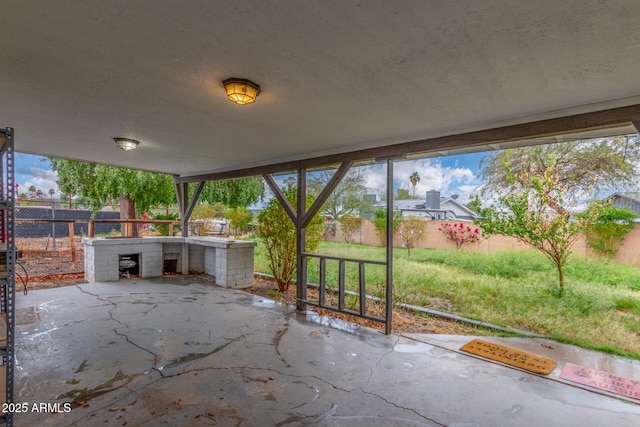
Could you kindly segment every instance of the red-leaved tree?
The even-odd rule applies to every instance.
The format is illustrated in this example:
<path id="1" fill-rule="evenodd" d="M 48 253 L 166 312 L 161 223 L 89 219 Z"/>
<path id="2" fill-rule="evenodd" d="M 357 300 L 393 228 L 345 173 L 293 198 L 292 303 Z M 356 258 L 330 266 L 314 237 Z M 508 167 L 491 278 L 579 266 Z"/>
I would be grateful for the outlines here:
<path id="1" fill-rule="evenodd" d="M 444 223 L 438 228 L 447 238 L 455 243 L 458 249 L 466 243 L 475 243 L 480 241 L 481 237 L 481 231 L 477 228 L 472 228 L 461 222 L 460 224 L 452 223 Z"/>

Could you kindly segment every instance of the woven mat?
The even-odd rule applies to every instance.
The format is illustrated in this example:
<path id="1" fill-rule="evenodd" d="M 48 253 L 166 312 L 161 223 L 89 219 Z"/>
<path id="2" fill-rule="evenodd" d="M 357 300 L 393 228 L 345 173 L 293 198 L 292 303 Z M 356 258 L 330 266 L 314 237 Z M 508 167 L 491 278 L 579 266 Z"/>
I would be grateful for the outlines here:
<path id="1" fill-rule="evenodd" d="M 551 373 L 556 366 L 557 362 L 549 358 L 544 357 L 481 340 L 475 339 L 461 347 L 460 350 L 509 365 L 535 373 L 545 375 Z"/>

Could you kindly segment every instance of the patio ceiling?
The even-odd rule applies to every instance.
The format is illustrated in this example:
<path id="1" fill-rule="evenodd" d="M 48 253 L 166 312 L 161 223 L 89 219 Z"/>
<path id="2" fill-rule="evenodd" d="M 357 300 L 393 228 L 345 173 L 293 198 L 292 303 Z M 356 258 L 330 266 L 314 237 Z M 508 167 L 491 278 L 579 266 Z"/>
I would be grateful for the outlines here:
<path id="1" fill-rule="evenodd" d="M 182 176 L 218 173 L 427 139 L 421 150 L 445 154 L 476 144 L 474 140 L 452 144 L 434 138 L 640 104 L 640 4 L 635 0 L 588 1 L 412 1 L 213 1 L 209 0 L 163 1 L 98 1 L 45 0 L 3 3 L 0 30 L 0 125 L 16 128 L 16 151 L 164 172 Z M 239 106 L 227 101 L 220 81 L 230 77 L 248 78 L 261 85 L 263 91 L 254 105 Z M 616 133 L 634 131 L 630 123 L 640 118 L 639 108 L 606 122 Z M 137 150 L 125 153 L 114 146 L 113 137 L 130 137 L 142 142 Z M 569 120 L 565 128 L 557 121 L 552 133 L 560 134 L 584 129 Z M 526 138 L 548 133 L 534 127 Z M 431 148 L 429 140 L 445 142 Z"/>

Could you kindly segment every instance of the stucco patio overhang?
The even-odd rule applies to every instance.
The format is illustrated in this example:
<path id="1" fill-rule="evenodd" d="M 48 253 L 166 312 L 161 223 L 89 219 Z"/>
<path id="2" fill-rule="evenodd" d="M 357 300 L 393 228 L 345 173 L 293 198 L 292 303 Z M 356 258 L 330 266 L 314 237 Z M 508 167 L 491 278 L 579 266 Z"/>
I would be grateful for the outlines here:
<path id="1" fill-rule="evenodd" d="M 182 180 L 209 173 L 214 178 L 256 173 L 255 166 L 281 165 L 270 169 L 296 169 L 298 159 L 314 165 L 344 160 L 382 157 L 387 153 L 442 155 L 453 150 L 478 149 L 509 141 L 610 128 L 613 133 L 634 132 L 632 123 L 640 120 L 640 87 L 636 79 L 640 63 L 640 7 L 635 0 L 542 2 L 464 1 L 430 2 L 407 0 L 392 2 L 204 1 L 79 2 L 38 0 L 3 4 L 0 37 L 2 64 L 0 71 L 0 114 L 3 126 L 15 127 L 18 152 L 103 163 L 173 174 Z M 255 105 L 239 106 L 227 101 L 221 81 L 229 77 L 249 78 L 263 87 Z M 128 137 L 141 141 L 139 149 L 126 153 L 114 147 L 113 137 Z M 609 114 L 589 114 L 610 110 Z"/>

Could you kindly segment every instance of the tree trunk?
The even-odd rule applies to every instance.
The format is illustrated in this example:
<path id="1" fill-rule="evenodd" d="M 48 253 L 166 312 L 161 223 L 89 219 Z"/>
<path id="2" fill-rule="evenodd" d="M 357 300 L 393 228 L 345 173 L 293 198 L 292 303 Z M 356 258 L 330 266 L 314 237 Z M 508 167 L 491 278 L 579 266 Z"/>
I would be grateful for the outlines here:
<path id="1" fill-rule="evenodd" d="M 135 204 L 135 200 L 131 199 L 127 197 L 121 192 L 119 199 L 120 203 L 120 219 L 136 219 Z M 137 228 L 136 224 L 131 224 L 123 223 L 121 226 L 122 236 L 138 236 Z"/>
<path id="2" fill-rule="evenodd" d="M 564 290 L 564 285 L 563 268 L 561 263 L 556 263 L 558 271 L 559 283 L 559 292 L 562 297 Z"/>

